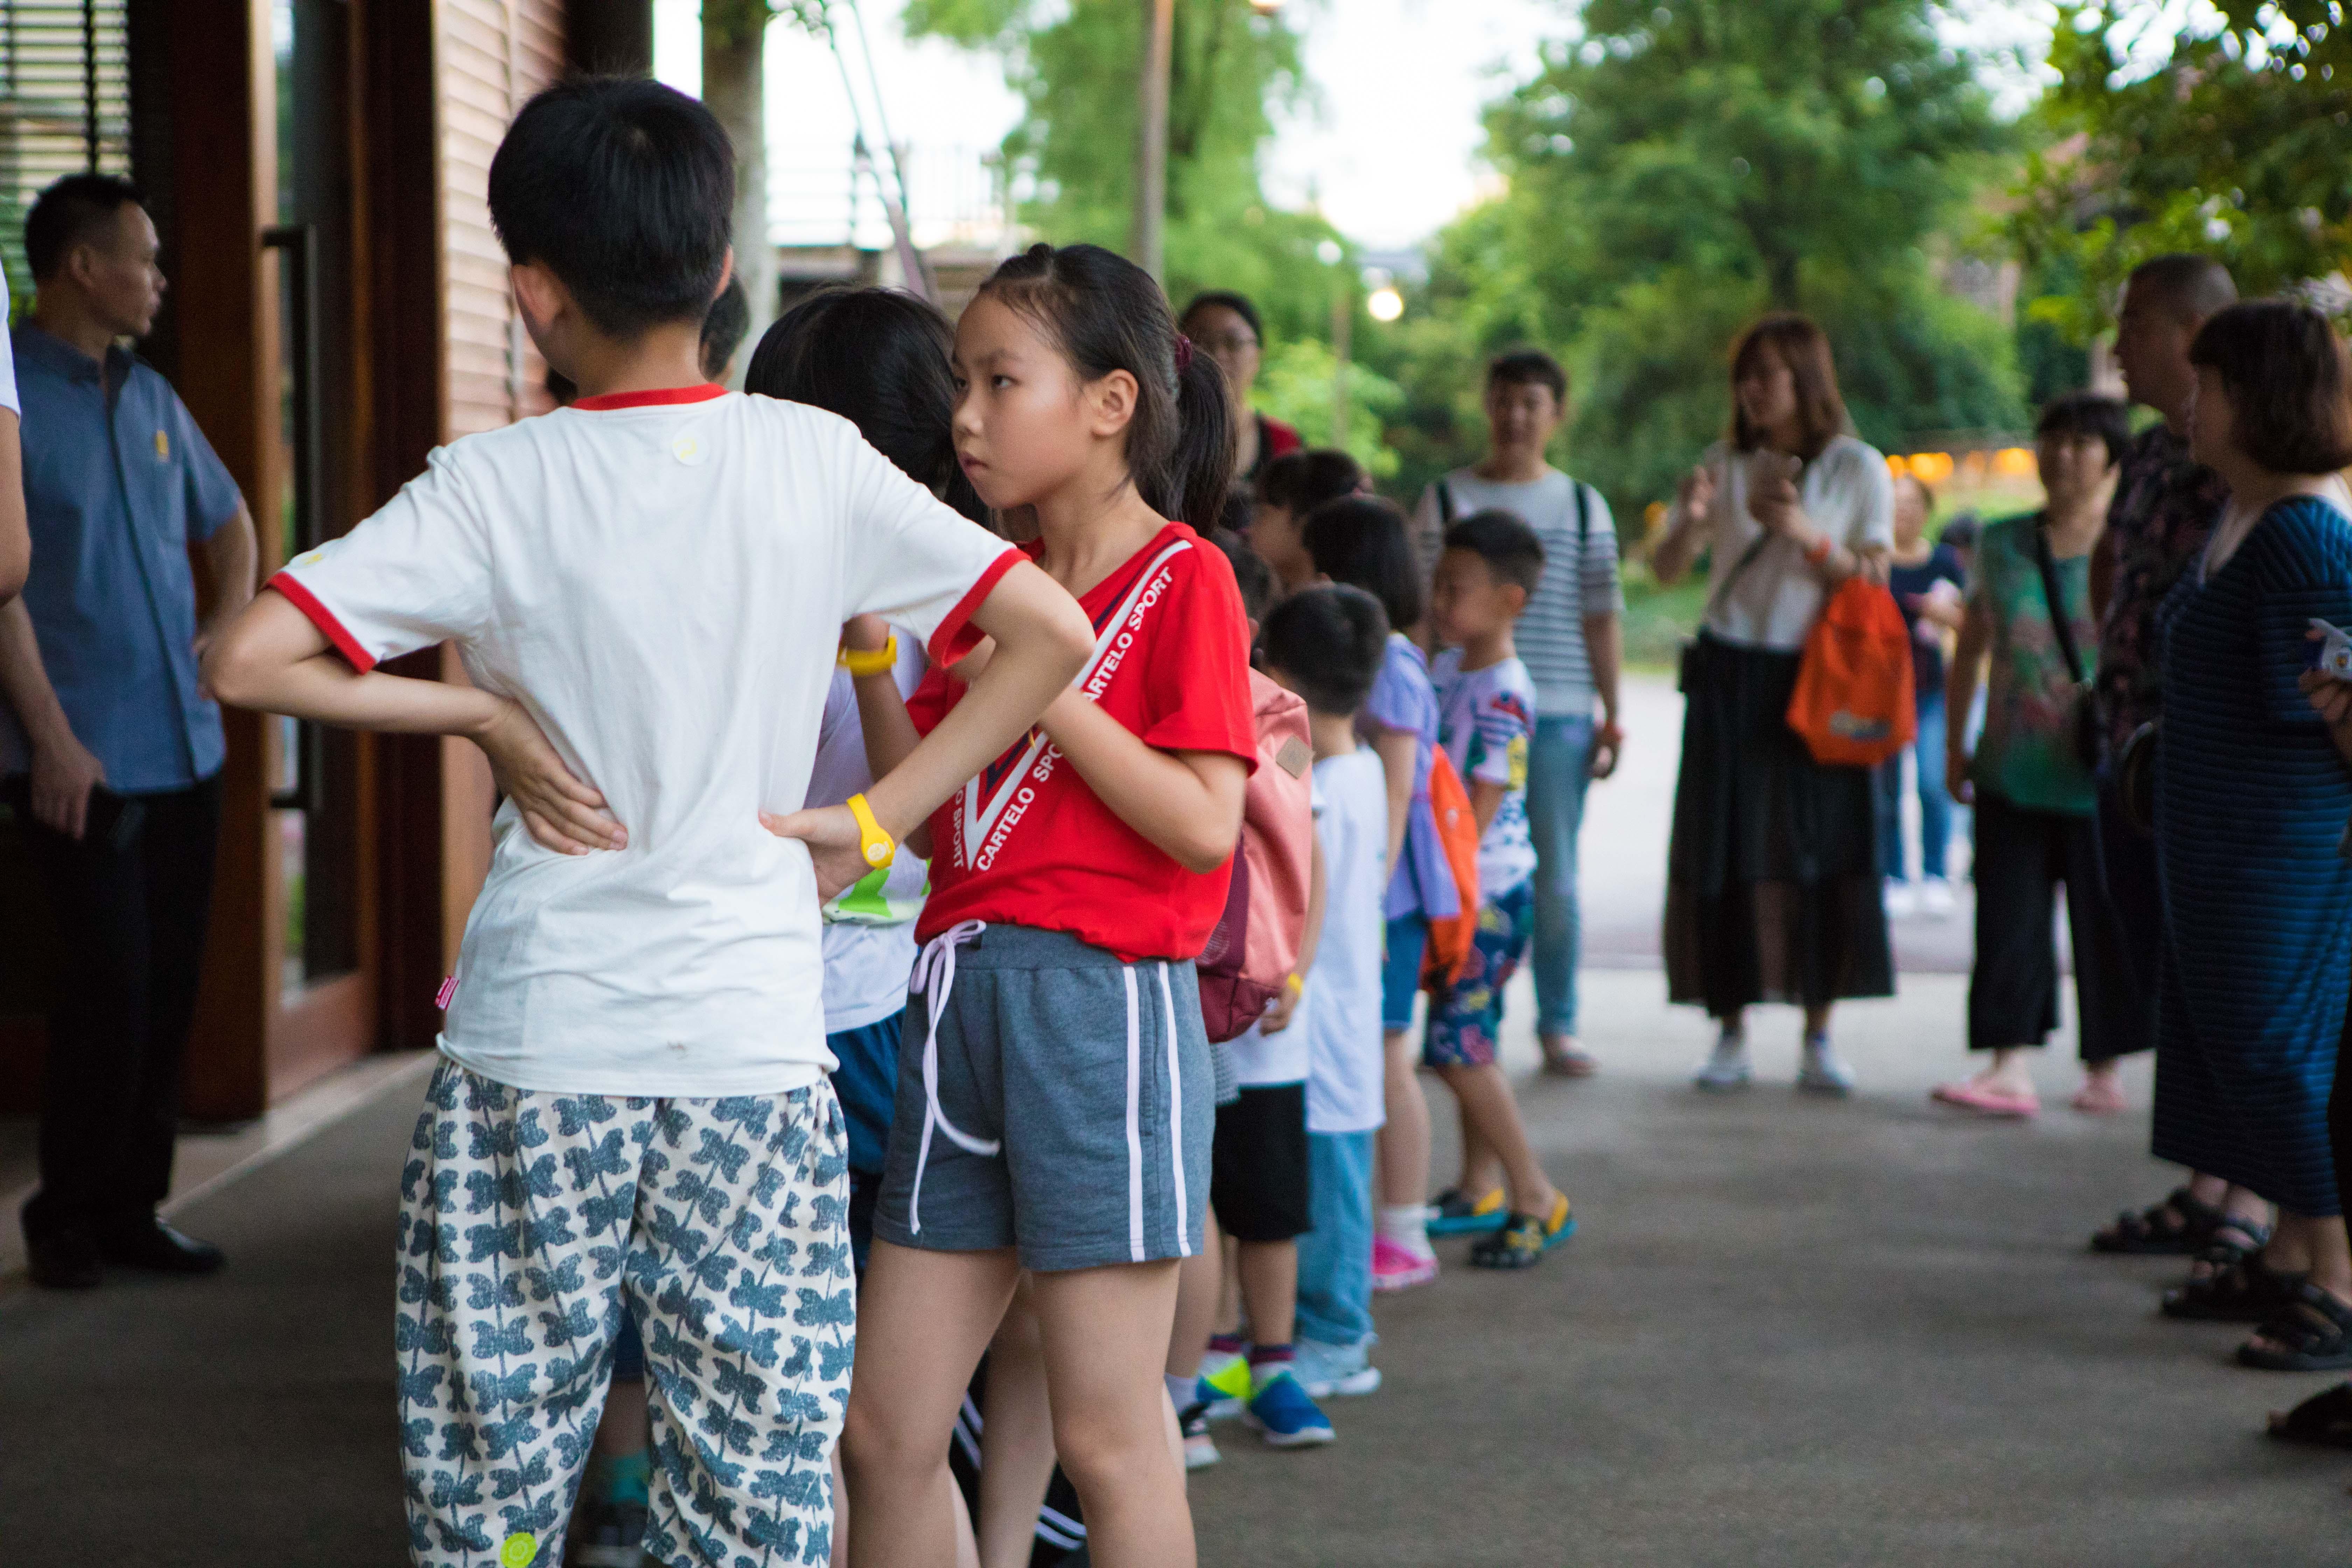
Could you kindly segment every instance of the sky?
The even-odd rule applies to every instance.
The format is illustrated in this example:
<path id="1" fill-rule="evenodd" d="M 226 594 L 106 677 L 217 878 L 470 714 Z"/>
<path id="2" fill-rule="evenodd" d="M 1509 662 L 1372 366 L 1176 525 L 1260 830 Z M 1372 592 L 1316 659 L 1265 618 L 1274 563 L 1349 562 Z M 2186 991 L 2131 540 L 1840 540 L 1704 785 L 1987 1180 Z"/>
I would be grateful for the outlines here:
<path id="1" fill-rule="evenodd" d="M 1476 200 L 1493 176 L 1478 161 L 1481 109 L 1517 73 L 1532 68 L 1534 39 L 1562 34 L 1573 5 L 1559 0 L 1287 0 L 1304 25 L 1315 105 L 1281 123 L 1265 165 L 1269 194 L 1287 206 L 1315 201 L 1340 231 L 1372 249 L 1410 247 Z M 982 226 L 990 215 L 982 158 L 1017 121 L 1021 109 L 992 57 L 969 54 L 933 39 L 910 46 L 898 29 L 903 0 L 861 0 L 890 135 L 909 147 L 918 239 L 928 244 L 959 226 Z M 850 146 L 856 124 L 838 66 L 824 45 L 782 23 L 770 28 L 767 62 L 772 214 L 781 243 L 824 243 L 839 238 L 851 205 Z M 2038 56 L 2053 12 L 2047 0 L 1948 0 L 1946 31 L 1954 42 L 1982 47 L 2026 47 Z M 686 90 L 699 91 L 698 0 L 656 0 L 656 74 Z M 2020 110 L 2035 90 L 2031 71 L 1997 71 L 1993 84 L 2005 109 Z M 847 48 L 871 128 L 877 119 L 853 36 Z M 883 244 L 879 213 L 869 205 L 858 218 L 861 243 Z"/>

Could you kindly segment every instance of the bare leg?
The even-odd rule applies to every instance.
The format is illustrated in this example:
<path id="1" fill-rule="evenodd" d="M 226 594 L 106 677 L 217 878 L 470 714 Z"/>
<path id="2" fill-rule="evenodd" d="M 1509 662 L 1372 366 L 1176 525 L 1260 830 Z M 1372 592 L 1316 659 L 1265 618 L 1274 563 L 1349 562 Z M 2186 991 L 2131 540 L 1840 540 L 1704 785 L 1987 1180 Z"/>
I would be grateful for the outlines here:
<path id="1" fill-rule="evenodd" d="M 597 1458 L 620 1458 L 644 1452 L 648 1447 L 647 1386 L 643 1380 L 614 1380 L 610 1383 L 606 1401 L 593 1440 L 592 1452 Z"/>
<path id="2" fill-rule="evenodd" d="M 855 1568 L 936 1568 L 955 1560 L 954 1487 L 947 1453 L 959 1407 L 981 1353 L 1004 1312 L 1020 1270 L 1013 1252 L 945 1253 L 914 1250 L 877 1239 L 860 1297 L 856 1361 L 842 1445 L 853 1526 L 850 1560 Z"/>
<path id="3" fill-rule="evenodd" d="M 1169 1440 L 1168 1400 L 1160 1373 L 1173 1315 L 1177 1267 L 1171 1261 L 1034 1275 L 1032 1295 L 1042 1328 L 1057 1451 L 1080 1497 L 1088 1530 L 1089 1559 L 1106 1568 L 1195 1568 L 1196 1555 L 1181 1463 Z"/>
<path id="4" fill-rule="evenodd" d="M 1386 1124 L 1378 1134 L 1381 1203 L 1390 1206 L 1426 1204 L 1430 1190 L 1431 1134 L 1428 1107 L 1414 1072 L 1414 1063 L 1404 1031 L 1385 1035 L 1385 1097 Z"/>
<path id="5" fill-rule="evenodd" d="M 1297 1250 L 1296 1241 L 1238 1244 L 1238 1269 L 1241 1291 L 1247 1303 L 1253 1338 L 1260 1344 L 1281 1345 L 1293 1342 L 1297 1284 Z"/>
<path id="6" fill-rule="evenodd" d="M 1220 1335 L 1239 1336 L 1243 1328 L 1243 1293 L 1238 1261 L 1238 1242 L 1229 1234 L 1219 1234 L 1220 1283 L 1213 1332 Z"/>
<path id="7" fill-rule="evenodd" d="M 1034 1548 L 1037 1518 L 1056 1461 L 1042 1344 L 1025 1277 L 991 1342 L 985 1394 L 978 1541 L 982 1568 L 1025 1568 Z"/>
<path id="8" fill-rule="evenodd" d="M 1457 1190 L 1474 1202 L 1485 1196 L 1496 1184 L 1501 1169 L 1500 1155 L 1473 1118 L 1467 1105 L 1457 1100 L 1461 1127 L 1462 1158 Z"/>
<path id="9" fill-rule="evenodd" d="M 1511 1210 L 1549 1219 L 1559 1196 L 1533 1155 L 1508 1082 L 1498 1064 L 1489 1063 L 1479 1066 L 1440 1066 L 1437 1073 L 1459 1100 L 1465 1122 L 1477 1128 L 1483 1141 L 1494 1150 L 1503 1167 Z"/>
<path id="10" fill-rule="evenodd" d="M 1993 1048 L 1987 1067 L 1969 1080 L 1972 1086 L 2015 1097 L 2035 1097 L 2036 1091 L 2031 1071 L 2032 1051 L 2039 1047 L 2014 1046 Z"/>
<path id="11" fill-rule="evenodd" d="M 1225 1270 L 1223 1266 L 1223 1238 L 1212 1212 L 1205 1215 L 1203 1245 L 1194 1256 L 1181 1262 L 1177 1306 L 1165 1372 L 1169 1375 L 1189 1380 L 1197 1377 L 1211 1333 L 1217 1324 Z"/>
<path id="12" fill-rule="evenodd" d="M 1804 1010 L 1806 1037 L 1810 1038 L 1826 1035 L 1830 1026 L 1832 1010 L 1831 1005 L 1809 1006 Z"/>

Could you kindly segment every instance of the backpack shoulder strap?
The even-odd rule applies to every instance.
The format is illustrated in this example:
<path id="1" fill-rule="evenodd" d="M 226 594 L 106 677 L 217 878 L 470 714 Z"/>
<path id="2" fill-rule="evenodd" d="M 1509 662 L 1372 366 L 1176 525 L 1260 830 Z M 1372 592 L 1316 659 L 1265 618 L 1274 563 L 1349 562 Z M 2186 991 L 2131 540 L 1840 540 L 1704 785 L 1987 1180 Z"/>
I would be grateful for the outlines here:
<path id="1" fill-rule="evenodd" d="M 1455 520 L 1456 507 L 1450 487 L 1443 477 L 1433 483 L 1439 509 L 1439 519 L 1441 529 L 1449 525 Z"/>

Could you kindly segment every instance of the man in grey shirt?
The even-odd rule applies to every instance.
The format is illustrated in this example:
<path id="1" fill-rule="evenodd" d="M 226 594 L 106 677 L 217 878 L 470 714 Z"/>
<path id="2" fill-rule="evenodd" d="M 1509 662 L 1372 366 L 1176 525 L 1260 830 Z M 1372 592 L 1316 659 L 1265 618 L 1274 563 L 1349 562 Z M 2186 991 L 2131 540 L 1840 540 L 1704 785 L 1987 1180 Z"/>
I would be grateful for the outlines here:
<path id="1" fill-rule="evenodd" d="M 1619 724 L 1623 604 L 1617 542 L 1610 510 L 1599 492 L 1548 464 L 1544 451 L 1567 417 L 1568 376 L 1550 354 L 1530 348 L 1503 354 L 1489 363 L 1485 398 L 1491 449 L 1479 463 L 1447 475 L 1425 490 L 1416 512 L 1414 535 L 1425 572 L 1433 568 L 1446 526 L 1458 518 L 1488 509 L 1506 510 L 1526 521 L 1543 542 L 1544 575 L 1516 627 L 1517 650 L 1538 687 L 1538 724 L 1529 759 L 1527 805 L 1538 853 L 1533 963 L 1538 1006 L 1538 1031 L 1548 1071 L 1587 1077 L 1598 1065 L 1576 1038 L 1580 928 L 1577 879 L 1578 837 L 1587 784 L 1613 773 L 1625 738 Z"/>

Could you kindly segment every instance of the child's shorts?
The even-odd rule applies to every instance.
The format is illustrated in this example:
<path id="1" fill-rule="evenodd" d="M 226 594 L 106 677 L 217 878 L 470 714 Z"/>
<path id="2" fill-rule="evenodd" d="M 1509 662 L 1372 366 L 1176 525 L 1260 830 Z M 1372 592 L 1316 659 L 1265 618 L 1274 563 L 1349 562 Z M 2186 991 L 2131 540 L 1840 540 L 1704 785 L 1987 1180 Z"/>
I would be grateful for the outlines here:
<path id="1" fill-rule="evenodd" d="M 1217 1110 L 1213 1160 L 1212 1199 L 1221 1229 L 1244 1243 L 1288 1242 L 1311 1228 L 1305 1083 L 1243 1087 L 1235 1102 Z"/>
<path id="2" fill-rule="evenodd" d="M 1442 1001 L 1433 998 L 1424 1045 L 1423 1060 L 1432 1067 L 1487 1065 L 1496 1060 L 1505 987 L 1528 952 L 1533 928 L 1533 890 L 1531 878 L 1481 906 L 1471 954 L 1458 981 Z"/>
<path id="3" fill-rule="evenodd" d="M 1428 931 L 1427 916 L 1419 911 L 1386 921 L 1381 977 L 1383 1030 L 1399 1034 L 1411 1028 L 1415 1000 L 1421 989 L 1421 974 Z"/>
<path id="4" fill-rule="evenodd" d="M 891 1138 L 874 1234 L 898 1246 L 950 1252 L 1017 1247 L 1024 1267 L 1047 1272 L 1188 1257 L 1201 1247 L 1213 1124 L 1212 1070 L 1192 963 L 1151 959 L 1131 964 L 1066 933 L 970 921 L 932 941 L 919 958 L 902 1040 Z"/>

